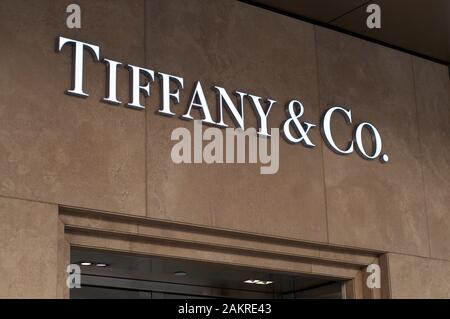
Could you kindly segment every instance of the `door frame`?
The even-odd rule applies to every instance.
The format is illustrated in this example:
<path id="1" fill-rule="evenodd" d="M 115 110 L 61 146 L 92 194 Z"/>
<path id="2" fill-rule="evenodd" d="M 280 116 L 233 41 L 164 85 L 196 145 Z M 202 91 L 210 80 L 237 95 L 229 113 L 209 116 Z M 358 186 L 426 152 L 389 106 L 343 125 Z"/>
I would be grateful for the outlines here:
<path id="1" fill-rule="evenodd" d="M 67 266 L 70 262 L 70 246 L 77 247 L 191 260 L 257 268 L 269 271 L 278 271 L 317 276 L 331 280 L 342 281 L 342 298 L 391 298 L 389 279 L 387 254 L 382 252 L 340 247 L 317 243 L 306 242 L 292 239 L 196 225 L 122 214 L 81 209 L 72 207 L 59 206 L 59 216 L 63 232 L 63 248 L 65 252 L 62 256 L 61 265 Z M 370 264 L 379 264 L 381 271 L 381 288 L 368 288 L 366 281 L 369 274 L 366 270 Z M 59 279 L 59 287 L 64 290 L 63 297 L 68 298 L 70 293 L 66 287 L 65 275 Z"/>

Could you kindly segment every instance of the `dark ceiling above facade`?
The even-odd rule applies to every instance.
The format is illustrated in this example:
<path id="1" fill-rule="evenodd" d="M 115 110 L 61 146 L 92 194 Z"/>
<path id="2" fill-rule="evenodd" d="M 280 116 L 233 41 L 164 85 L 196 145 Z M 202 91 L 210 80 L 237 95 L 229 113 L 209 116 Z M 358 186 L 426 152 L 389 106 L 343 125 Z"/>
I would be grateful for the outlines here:
<path id="1" fill-rule="evenodd" d="M 309 21 L 324 26 L 328 26 L 361 37 L 426 57 L 448 65 L 450 61 L 450 0 L 379 0 L 375 1 L 357 0 L 256 0 L 252 1 L 242 1 L 284 14 Z M 366 25 L 366 20 L 369 14 L 365 10 L 370 3 L 377 3 L 381 9 L 381 29 L 369 29 Z"/>

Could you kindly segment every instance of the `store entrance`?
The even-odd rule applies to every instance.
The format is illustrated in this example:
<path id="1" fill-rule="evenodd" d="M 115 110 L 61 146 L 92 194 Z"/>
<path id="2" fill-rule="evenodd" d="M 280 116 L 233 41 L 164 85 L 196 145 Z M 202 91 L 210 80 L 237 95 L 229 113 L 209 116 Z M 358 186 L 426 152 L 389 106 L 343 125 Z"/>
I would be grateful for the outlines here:
<path id="1" fill-rule="evenodd" d="M 113 252 L 78 248 L 71 248 L 71 263 L 81 265 L 81 288 L 71 289 L 70 297 L 74 299 L 95 298 L 128 299 L 181 299 L 216 298 L 300 299 L 305 298 L 342 298 L 342 282 L 320 277 L 269 271 L 258 269 L 220 264 L 149 256 L 125 254 Z"/>

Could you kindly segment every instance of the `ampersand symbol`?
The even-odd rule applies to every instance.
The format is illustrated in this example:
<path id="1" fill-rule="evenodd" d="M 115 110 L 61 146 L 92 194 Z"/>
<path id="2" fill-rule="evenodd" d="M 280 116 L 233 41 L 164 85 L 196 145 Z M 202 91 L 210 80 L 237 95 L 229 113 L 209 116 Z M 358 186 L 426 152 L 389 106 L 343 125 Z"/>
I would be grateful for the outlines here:
<path id="1" fill-rule="evenodd" d="M 286 139 L 291 143 L 296 144 L 300 142 L 306 147 L 311 148 L 315 146 L 310 139 L 308 135 L 309 130 L 317 125 L 306 122 L 302 123 L 298 120 L 304 114 L 304 107 L 301 102 L 296 100 L 292 100 L 289 104 L 287 110 L 289 118 L 284 122 L 283 127 L 283 134 Z M 294 128 L 298 133 L 296 138 L 291 132 L 291 124 L 294 124 Z"/>

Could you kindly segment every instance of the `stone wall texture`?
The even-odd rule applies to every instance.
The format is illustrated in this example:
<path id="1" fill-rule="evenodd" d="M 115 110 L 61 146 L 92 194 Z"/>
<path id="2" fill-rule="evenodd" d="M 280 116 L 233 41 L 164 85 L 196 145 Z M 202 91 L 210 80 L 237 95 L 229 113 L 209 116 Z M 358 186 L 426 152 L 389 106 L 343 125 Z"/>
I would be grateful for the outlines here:
<path id="1" fill-rule="evenodd" d="M 82 29 L 66 29 L 65 8 L 72 1 L 33 1 L 3 0 L 0 5 L 0 140 L 0 279 L 8 272 L 13 274 L 8 281 L 0 280 L 0 291 L 10 291 L 9 296 L 57 296 L 51 281 L 42 292 L 31 291 L 26 295 L 20 285 L 13 289 L 15 278 L 25 269 L 12 267 L 6 260 L 13 254 L 12 262 L 38 260 L 48 272 L 56 267 L 58 224 L 54 218 L 59 205 L 127 214 L 353 248 L 373 250 L 388 253 L 393 297 L 450 297 L 450 120 L 449 75 L 447 67 L 408 54 L 235 1 L 175 0 L 77 0 L 82 9 Z M 312 149 L 280 141 L 280 168 L 276 175 L 259 175 L 259 164 L 209 165 L 175 165 L 170 158 L 172 129 L 183 126 L 193 131 L 193 123 L 155 115 L 160 103 L 159 82 L 154 83 L 144 111 L 100 103 L 105 91 L 105 65 L 85 56 L 85 89 L 91 95 L 85 99 L 64 95 L 70 85 L 72 53 L 68 46 L 56 54 L 55 43 L 59 35 L 99 45 L 103 57 L 183 77 L 185 83 L 178 104 L 172 107 L 178 115 L 183 114 L 196 81 L 201 81 L 214 117 L 216 104 L 211 85 L 223 86 L 230 92 L 238 90 L 277 100 L 269 121 L 270 127 L 278 127 L 285 117 L 286 102 L 297 97 L 305 106 L 304 118 L 317 125 L 324 110 L 334 104 L 352 109 L 354 123 L 368 121 L 378 128 L 383 139 L 383 150 L 389 154 L 390 162 L 384 165 L 377 161 L 365 161 L 356 154 L 337 156 L 322 141 L 318 127 L 310 135 L 317 145 Z M 118 77 L 118 97 L 125 102 L 129 99 L 128 70 L 121 68 Z M 335 125 L 336 140 L 344 146 L 352 129 L 340 122 Z M 249 124 L 256 125 L 255 115 L 248 104 L 244 114 Z M 38 242 L 40 249 L 29 252 L 28 241 Z M 41 236 L 42 231 L 56 237 Z"/>

